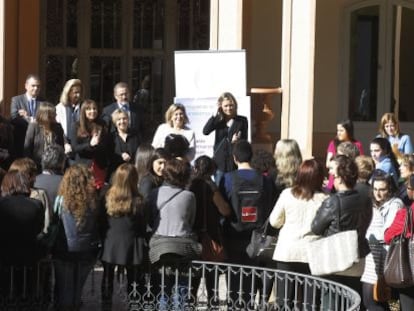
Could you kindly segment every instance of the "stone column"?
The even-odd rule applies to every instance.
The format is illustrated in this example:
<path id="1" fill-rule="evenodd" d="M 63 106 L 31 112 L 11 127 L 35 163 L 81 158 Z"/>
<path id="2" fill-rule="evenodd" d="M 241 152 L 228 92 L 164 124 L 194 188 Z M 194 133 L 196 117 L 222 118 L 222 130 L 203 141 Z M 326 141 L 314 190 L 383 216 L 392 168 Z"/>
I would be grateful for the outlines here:
<path id="1" fill-rule="evenodd" d="M 210 19 L 210 50 L 234 50 L 241 49 L 242 45 L 242 22 L 243 0 L 227 0 L 223 1 L 217 0 L 211 0 Z"/>
<path id="2" fill-rule="evenodd" d="M 312 157 L 313 117 L 314 74 L 315 32 L 315 22 L 316 0 L 284 0 L 283 5 L 282 55 L 282 87 L 283 91 L 282 104 L 281 139 L 286 138 L 295 139 L 298 143 L 301 149 L 304 159 Z"/>

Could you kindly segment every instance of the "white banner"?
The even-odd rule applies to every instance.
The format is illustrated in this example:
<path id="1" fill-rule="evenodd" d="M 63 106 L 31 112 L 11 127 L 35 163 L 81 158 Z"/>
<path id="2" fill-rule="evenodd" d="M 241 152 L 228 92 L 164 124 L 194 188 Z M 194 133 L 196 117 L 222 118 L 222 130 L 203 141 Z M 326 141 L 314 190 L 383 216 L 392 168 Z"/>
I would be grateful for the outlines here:
<path id="1" fill-rule="evenodd" d="M 175 51 L 175 69 L 176 97 L 181 98 L 208 98 L 219 95 L 224 92 L 230 92 L 235 96 L 246 96 L 246 69 L 245 50 L 238 50 L 234 51 L 228 50 L 223 51 Z"/>

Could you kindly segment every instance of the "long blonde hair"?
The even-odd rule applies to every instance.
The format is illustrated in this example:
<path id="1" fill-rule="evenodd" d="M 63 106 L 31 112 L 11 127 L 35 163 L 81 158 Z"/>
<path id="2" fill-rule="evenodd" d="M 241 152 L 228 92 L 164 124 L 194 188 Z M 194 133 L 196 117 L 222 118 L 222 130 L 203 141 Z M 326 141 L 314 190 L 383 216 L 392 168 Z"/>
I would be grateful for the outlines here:
<path id="1" fill-rule="evenodd" d="M 301 152 L 298 145 L 296 141 L 292 139 L 282 139 L 277 142 L 274 155 L 276 164 L 277 171 L 276 184 L 278 185 L 282 185 L 286 187 L 291 187 L 294 183 L 297 173 L 298 169 L 302 162 L 302 157 Z"/>
<path id="2" fill-rule="evenodd" d="M 119 165 L 112 178 L 112 185 L 106 195 L 106 211 L 109 216 L 122 216 L 136 213 L 138 208 L 141 207 L 142 199 L 138 191 L 138 174 L 134 165 L 126 163 Z"/>
<path id="3" fill-rule="evenodd" d="M 77 227 L 80 227 L 84 221 L 87 209 L 91 208 L 92 209 L 96 208 L 96 200 L 94 182 L 91 171 L 84 165 L 76 164 L 67 169 L 60 184 L 58 194 L 63 197 L 63 208 L 69 211 L 75 218 Z"/>
<path id="4" fill-rule="evenodd" d="M 77 79 L 69 79 L 65 84 L 62 92 L 59 101 L 66 106 L 67 105 L 69 104 L 69 94 L 72 88 L 73 87 L 78 86 L 76 87 L 80 87 L 82 93 L 83 89 L 81 80 Z M 82 100 L 82 94 L 80 100 L 81 102 Z"/>

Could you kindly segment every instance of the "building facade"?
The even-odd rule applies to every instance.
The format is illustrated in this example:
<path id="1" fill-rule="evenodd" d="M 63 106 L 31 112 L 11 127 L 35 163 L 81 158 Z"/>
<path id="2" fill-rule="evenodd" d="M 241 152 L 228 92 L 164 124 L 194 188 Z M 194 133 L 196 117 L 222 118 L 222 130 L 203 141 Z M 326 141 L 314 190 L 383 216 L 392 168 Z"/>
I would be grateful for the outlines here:
<path id="1" fill-rule="evenodd" d="M 85 85 L 85 95 L 105 104 L 112 100 L 112 87 L 119 79 L 128 82 L 133 92 L 146 87 L 150 89 L 151 106 L 150 117 L 159 121 L 162 111 L 174 98 L 174 71 L 173 56 L 174 50 L 197 49 L 246 49 L 247 89 L 258 87 L 282 87 L 282 95 L 272 95 L 271 106 L 274 116 L 268 123 L 267 128 L 274 142 L 281 137 L 296 138 L 307 156 L 324 157 L 328 141 L 334 137 L 337 120 L 349 118 L 355 122 L 356 138 L 362 141 L 366 152 L 370 140 L 376 135 L 378 123 L 383 113 L 391 111 L 397 113 L 402 123 L 402 130 L 414 135 L 414 107 L 411 103 L 414 97 L 410 73 L 414 71 L 414 0 L 211 0 L 0 0 L 1 65 L 0 80 L 1 86 L 2 114 L 8 115 L 11 97 L 22 92 L 26 75 L 33 72 L 38 73 L 43 80 L 43 93 L 50 101 L 55 102 L 66 79 L 74 77 L 80 78 Z M 258 104 L 253 95 L 252 105 Z"/>

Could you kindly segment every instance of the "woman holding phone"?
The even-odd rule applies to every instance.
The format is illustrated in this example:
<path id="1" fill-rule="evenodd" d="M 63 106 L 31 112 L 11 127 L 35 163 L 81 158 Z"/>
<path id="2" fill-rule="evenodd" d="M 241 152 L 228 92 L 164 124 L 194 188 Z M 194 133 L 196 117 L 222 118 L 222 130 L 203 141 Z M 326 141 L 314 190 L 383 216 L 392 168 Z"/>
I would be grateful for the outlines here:
<path id="1" fill-rule="evenodd" d="M 234 170 L 236 167 L 233 160 L 232 153 L 232 145 L 237 141 L 241 139 L 247 140 L 248 132 L 248 122 L 246 117 L 237 114 L 237 102 L 234 96 L 228 92 L 224 92 L 218 99 L 218 106 L 217 113 L 208 120 L 203 129 L 203 134 L 208 136 L 211 132 L 215 131 L 214 153 L 213 158 L 217 165 L 217 170 L 215 176 L 215 181 L 218 186 L 224 173 Z"/>

